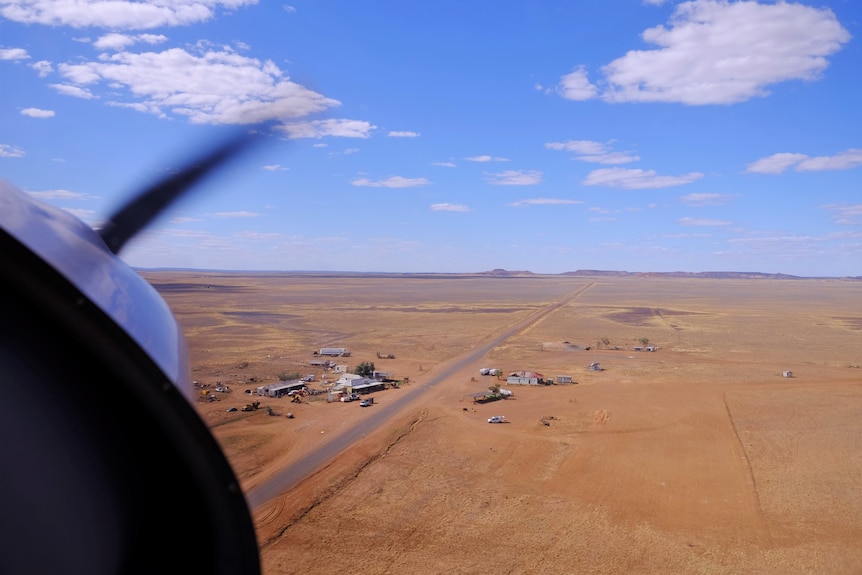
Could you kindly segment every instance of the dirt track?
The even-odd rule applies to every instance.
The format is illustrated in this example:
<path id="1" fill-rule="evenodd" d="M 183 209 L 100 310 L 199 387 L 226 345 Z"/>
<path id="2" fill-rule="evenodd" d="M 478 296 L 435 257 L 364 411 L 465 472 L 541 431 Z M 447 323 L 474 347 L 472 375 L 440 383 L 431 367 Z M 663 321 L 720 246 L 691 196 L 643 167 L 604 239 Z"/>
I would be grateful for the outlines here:
<path id="1" fill-rule="evenodd" d="M 862 411 L 862 333 L 858 328 L 859 282 L 632 281 L 603 279 L 581 297 L 500 344 L 486 356 L 427 391 L 420 409 L 407 410 L 295 489 L 260 506 L 255 513 L 265 573 L 533 573 L 537 572 L 726 573 L 862 573 L 862 499 L 858 492 L 862 453 L 858 441 Z M 336 341 L 354 350 L 353 362 L 371 358 L 387 344 L 398 359 L 380 363 L 413 381 L 408 388 L 378 393 L 379 405 L 429 378 L 449 359 L 466 353 L 471 346 L 578 288 L 571 280 L 454 280 L 432 284 L 376 281 L 349 284 L 219 277 L 227 289 L 195 309 L 179 290 L 163 292 L 189 333 L 196 378 L 232 382 L 234 393 L 215 404 L 199 404 L 248 491 L 335 434 L 344 433 L 369 413 L 353 404 L 309 403 L 295 407 L 296 419 L 268 417 L 262 412 L 232 416 L 223 407 L 242 403 L 243 380 L 280 367 L 267 365 L 266 351 L 289 350 L 279 361 L 301 363 L 310 349 Z M 465 397 L 487 385 L 477 366 L 573 375 L 578 385 L 516 388 L 513 400 L 476 406 Z M 297 333 L 278 335 L 270 322 L 251 327 L 199 309 L 246 310 L 283 314 L 288 299 Z M 662 349 L 654 353 L 631 351 L 644 336 Z M 487 416 L 505 414 L 510 424 L 487 425 Z M 621 349 L 594 349 L 602 336 Z M 591 373 L 583 366 L 599 360 L 605 371 Z M 247 368 L 236 369 L 240 357 L 251 357 Z M 311 298 L 323 292 L 335 299 Z M 779 375 L 792 368 L 793 379 Z"/>

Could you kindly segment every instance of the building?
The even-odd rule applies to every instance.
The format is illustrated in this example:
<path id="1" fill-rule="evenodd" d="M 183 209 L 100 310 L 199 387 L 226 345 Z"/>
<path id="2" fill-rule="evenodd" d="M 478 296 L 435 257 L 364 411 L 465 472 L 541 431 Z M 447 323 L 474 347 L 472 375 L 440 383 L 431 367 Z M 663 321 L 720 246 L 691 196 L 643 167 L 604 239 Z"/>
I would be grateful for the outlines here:
<path id="1" fill-rule="evenodd" d="M 572 383 L 572 377 L 568 375 L 557 375 L 556 378 L 556 383 L 560 384 L 567 383 Z"/>
<path id="2" fill-rule="evenodd" d="M 506 383 L 518 385 L 538 385 L 544 382 L 544 376 L 539 373 L 528 371 L 521 371 L 517 372 L 514 372 L 509 375 Z"/>
<path id="3" fill-rule="evenodd" d="M 343 357 L 349 357 L 350 353 L 348 349 L 341 347 L 337 348 L 333 347 L 333 348 L 326 347 L 321 349 L 314 354 L 322 356 Z"/>
<path id="4" fill-rule="evenodd" d="M 387 385 L 386 383 L 370 378 L 362 377 L 355 374 L 346 374 L 336 382 L 332 387 L 331 392 L 335 392 L 343 394 L 365 394 L 386 389 Z"/>
<path id="5" fill-rule="evenodd" d="M 387 384 L 383 382 L 371 379 L 370 381 L 361 383 L 354 383 L 351 387 L 353 393 L 362 395 L 384 390 L 387 388 Z"/>
<path id="6" fill-rule="evenodd" d="M 289 381 L 284 381 L 259 387 L 257 389 L 257 395 L 262 396 L 277 398 L 285 396 L 292 391 L 297 389 L 301 389 L 305 387 L 305 383 L 299 380 L 293 380 Z"/>

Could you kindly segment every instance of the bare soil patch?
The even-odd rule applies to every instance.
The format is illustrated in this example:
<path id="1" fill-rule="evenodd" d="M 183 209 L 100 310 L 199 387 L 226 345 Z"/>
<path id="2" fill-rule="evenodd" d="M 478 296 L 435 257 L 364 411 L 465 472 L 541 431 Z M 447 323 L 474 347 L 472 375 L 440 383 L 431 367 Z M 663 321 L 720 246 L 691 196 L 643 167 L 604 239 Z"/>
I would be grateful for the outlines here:
<path id="1" fill-rule="evenodd" d="M 862 498 L 857 490 L 862 472 L 862 333 L 845 312 L 862 301 L 862 283 L 836 280 L 785 281 L 615 278 L 326 278 L 280 275 L 145 273 L 161 291 L 187 332 L 194 377 L 204 384 L 227 383 L 232 391 L 196 405 L 222 445 L 247 491 L 331 438 L 346 433 L 371 410 L 314 397 L 301 404 L 266 399 L 279 415 L 224 411 L 250 401 L 245 392 L 287 370 L 325 375 L 308 364 L 312 350 L 331 345 L 350 347 L 349 366 L 367 360 L 418 387 L 441 366 L 532 313 L 586 287 L 577 298 L 494 348 L 488 355 L 427 392 L 422 399 L 290 491 L 261 505 L 254 513 L 265 573 L 610 573 L 862 573 Z M 497 380 L 477 373 L 480 366 L 571 376 L 579 384 L 515 387 L 512 399 L 476 405 L 468 398 Z M 632 350 L 643 337 L 662 349 L 653 353 Z M 379 406 L 405 390 L 387 390 L 374 396 Z M 508 425 L 488 425 L 491 415 L 505 415 Z M 596 348 L 604 337 L 619 349 Z M 392 353 L 396 359 L 377 359 L 377 352 Z M 602 363 L 602 372 L 586 369 L 593 362 Z"/>

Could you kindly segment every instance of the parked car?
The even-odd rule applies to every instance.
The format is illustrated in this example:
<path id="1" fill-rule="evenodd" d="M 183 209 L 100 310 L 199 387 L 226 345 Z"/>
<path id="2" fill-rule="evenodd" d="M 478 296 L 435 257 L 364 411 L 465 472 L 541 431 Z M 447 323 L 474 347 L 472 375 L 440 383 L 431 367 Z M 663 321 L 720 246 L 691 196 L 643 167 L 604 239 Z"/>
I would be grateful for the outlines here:
<path id="1" fill-rule="evenodd" d="M 505 421 L 505 417 L 503 416 L 497 415 L 499 416 L 493 416 L 488 419 L 488 423 L 504 423 Z"/>
<path id="2" fill-rule="evenodd" d="M 363 407 L 367 407 L 373 404 L 374 403 L 374 399 L 373 398 L 369 398 L 360 402 L 360 406 Z"/>
<path id="3" fill-rule="evenodd" d="M 237 410 L 237 408 L 235 407 L 230 407 L 226 409 L 226 412 L 236 412 Z"/>
<path id="4" fill-rule="evenodd" d="M 359 395 L 357 394 L 349 394 L 351 395 L 341 397 L 339 401 L 346 402 L 351 402 L 357 400 L 359 400 Z"/>

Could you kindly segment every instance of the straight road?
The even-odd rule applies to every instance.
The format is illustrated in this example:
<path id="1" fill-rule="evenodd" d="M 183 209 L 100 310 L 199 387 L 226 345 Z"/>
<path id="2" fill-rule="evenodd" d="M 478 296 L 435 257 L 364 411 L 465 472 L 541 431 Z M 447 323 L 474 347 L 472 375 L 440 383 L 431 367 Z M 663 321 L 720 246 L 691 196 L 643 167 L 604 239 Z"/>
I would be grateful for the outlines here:
<path id="1" fill-rule="evenodd" d="M 250 507 L 254 509 L 291 488 L 349 448 L 365 435 L 380 428 L 399 412 L 418 400 L 427 391 L 484 356 L 492 349 L 510 337 L 525 330 L 560 308 L 568 304 L 595 285 L 591 282 L 558 301 L 543 308 L 497 335 L 492 339 L 458 357 L 435 368 L 423 384 L 400 392 L 396 400 L 384 405 L 376 405 L 370 416 L 280 471 L 265 482 L 249 490 L 246 496 Z"/>

